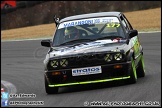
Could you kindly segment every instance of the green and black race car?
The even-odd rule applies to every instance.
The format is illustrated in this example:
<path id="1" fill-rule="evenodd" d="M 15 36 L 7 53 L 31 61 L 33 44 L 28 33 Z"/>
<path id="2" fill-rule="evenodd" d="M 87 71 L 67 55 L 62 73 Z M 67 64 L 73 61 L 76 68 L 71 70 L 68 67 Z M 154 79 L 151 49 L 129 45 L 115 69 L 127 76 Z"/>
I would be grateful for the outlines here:
<path id="1" fill-rule="evenodd" d="M 48 52 L 44 61 L 45 71 L 44 77 L 45 81 L 45 85 L 46 93 L 50 94 L 59 92 L 59 87 L 75 85 L 82 84 L 88 84 L 95 83 L 97 84 L 103 82 L 118 80 L 124 80 L 131 84 L 136 82 L 138 77 L 145 77 L 145 71 L 143 53 L 143 49 L 140 43 L 138 35 L 138 31 L 133 29 L 131 25 L 123 13 L 119 12 L 100 12 L 98 13 L 94 13 L 78 15 L 67 17 L 61 20 L 55 17 L 56 26 L 56 30 L 53 37 L 53 40 L 42 40 L 40 45 L 50 48 Z"/>

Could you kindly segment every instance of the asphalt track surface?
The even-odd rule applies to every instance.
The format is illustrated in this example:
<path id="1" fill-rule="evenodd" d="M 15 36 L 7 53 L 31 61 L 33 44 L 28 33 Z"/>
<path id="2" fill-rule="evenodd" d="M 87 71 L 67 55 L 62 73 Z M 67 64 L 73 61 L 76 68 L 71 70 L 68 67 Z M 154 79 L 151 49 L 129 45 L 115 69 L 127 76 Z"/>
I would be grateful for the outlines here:
<path id="1" fill-rule="evenodd" d="M 100 83 L 91 85 L 86 85 L 67 87 L 63 87 L 59 89 L 59 93 L 50 95 L 46 94 L 44 86 L 44 72 L 43 61 L 47 52 L 48 48 L 42 47 L 40 43 L 41 40 L 26 41 L 8 42 L 1 42 L 1 80 L 11 82 L 15 86 L 17 91 L 16 94 L 24 93 L 25 94 L 36 94 L 36 98 L 10 98 L 10 100 L 15 101 L 44 101 L 44 105 L 37 105 L 39 106 L 33 105 L 32 107 L 43 107 L 41 106 L 50 107 L 84 107 L 84 104 L 89 103 L 94 101 L 105 102 L 122 102 L 126 101 L 133 102 L 139 102 L 143 101 L 147 103 L 159 102 L 161 107 L 161 32 L 157 33 L 151 33 L 139 34 L 140 41 L 144 49 L 144 55 L 146 70 L 146 76 L 143 78 L 139 78 L 136 84 L 125 85 L 122 81 L 104 83 Z M 23 107 L 21 105 L 14 107 Z M 30 105 L 26 107 L 31 107 Z M 91 105 L 86 105 L 89 106 Z"/>

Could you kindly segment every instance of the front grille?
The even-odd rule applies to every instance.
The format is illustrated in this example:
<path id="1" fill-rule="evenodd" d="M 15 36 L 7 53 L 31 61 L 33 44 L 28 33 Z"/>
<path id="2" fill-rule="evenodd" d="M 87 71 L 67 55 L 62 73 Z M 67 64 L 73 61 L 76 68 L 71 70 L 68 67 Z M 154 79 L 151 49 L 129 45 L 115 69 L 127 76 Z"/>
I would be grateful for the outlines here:
<path id="1" fill-rule="evenodd" d="M 51 83 L 70 83 L 75 82 L 90 81 L 97 80 L 108 79 L 121 77 L 128 76 L 129 74 L 129 67 L 130 67 L 129 63 L 122 63 L 123 67 L 120 69 L 114 69 L 112 65 L 104 65 L 100 66 L 102 67 L 102 73 L 97 74 L 83 75 L 76 76 L 72 76 L 72 72 L 71 69 L 67 69 L 65 73 L 67 76 L 66 80 L 63 80 L 63 75 L 57 76 L 53 76 L 52 77 L 51 72 L 48 72 L 46 73 L 48 77 L 49 78 Z"/>
<path id="2" fill-rule="evenodd" d="M 124 61 L 125 61 L 124 53 L 122 56 L 123 56 L 123 59 L 119 61 L 115 60 L 113 56 L 113 58 L 110 62 L 106 62 L 104 59 L 104 57 L 105 57 L 107 53 L 103 53 L 105 54 L 91 54 L 81 55 L 70 57 L 63 58 L 64 60 L 65 58 L 68 62 L 68 65 L 65 67 L 64 67 L 59 64 L 58 67 L 53 68 L 53 67 L 50 66 L 50 63 L 48 63 L 48 69 L 51 70 L 65 69 L 74 68 L 78 68 L 85 67 L 94 66 L 103 65 L 107 64 L 120 63 Z M 58 59 L 57 60 L 59 63 L 62 58 Z M 114 55 L 115 55 L 115 53 L 111 54 Z"/>

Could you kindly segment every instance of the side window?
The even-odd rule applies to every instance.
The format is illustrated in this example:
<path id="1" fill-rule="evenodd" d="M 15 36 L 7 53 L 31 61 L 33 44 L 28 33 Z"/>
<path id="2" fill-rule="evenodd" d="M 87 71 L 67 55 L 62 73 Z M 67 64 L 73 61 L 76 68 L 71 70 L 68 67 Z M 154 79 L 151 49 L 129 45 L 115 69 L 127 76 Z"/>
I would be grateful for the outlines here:
<path id="1" fill-rule="evenodd" d="M 125 16 L 123 14 L 123 18 L 128 26 L 129 29 L 132 30 L 133 30 L 132 26 L 131 25 Z"/>
<path id="2" fill-rule="evenodd" d="M 128 32 L 129 29 L 127 25 L 127 24 L 122 16 L 120 16 L 121 21 L 122 23 Z"/>

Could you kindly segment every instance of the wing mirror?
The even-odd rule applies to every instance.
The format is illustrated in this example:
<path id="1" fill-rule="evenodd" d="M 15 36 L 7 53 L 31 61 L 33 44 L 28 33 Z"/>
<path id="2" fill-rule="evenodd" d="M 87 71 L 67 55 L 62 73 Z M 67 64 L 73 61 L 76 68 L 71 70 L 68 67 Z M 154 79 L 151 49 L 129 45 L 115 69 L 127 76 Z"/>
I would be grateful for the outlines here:
<path id="1" fill-rule="evenodd" d="M 42 46 L 49 47 L 51 46 L 51 40 L 42 40 L 41 43 Z"/>
<path id="2" fill-rule="evenodd" d="M 136 30 L 130 30 L 129 33 L 129 38 L 131 38 L 138 35 L 138 31 Z"/>

